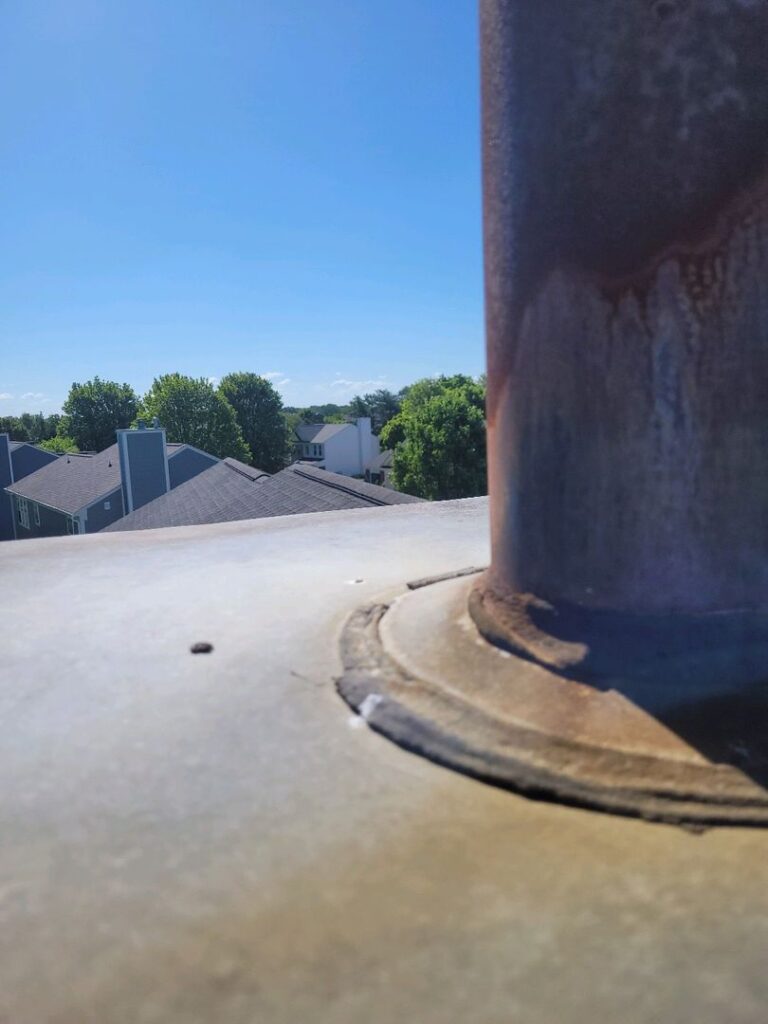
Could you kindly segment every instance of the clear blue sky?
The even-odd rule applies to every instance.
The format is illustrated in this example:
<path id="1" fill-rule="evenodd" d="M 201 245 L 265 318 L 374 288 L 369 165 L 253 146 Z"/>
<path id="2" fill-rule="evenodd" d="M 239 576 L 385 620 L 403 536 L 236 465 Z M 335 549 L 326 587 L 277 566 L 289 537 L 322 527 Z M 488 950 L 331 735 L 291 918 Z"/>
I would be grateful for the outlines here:
<path id="1" fill-rule="evenodd" d="M 155 375 L 172 371 L 214 378 L 241 368 L 274 375 L 288 405 L 348 399 L 356 390 L 400 386 L 422 375 L 483 369 L 476 0 L 0 0 L 0 225 L 0 414 L 59 407 L 72 381 L 99 375 L 146 389 Z"/>

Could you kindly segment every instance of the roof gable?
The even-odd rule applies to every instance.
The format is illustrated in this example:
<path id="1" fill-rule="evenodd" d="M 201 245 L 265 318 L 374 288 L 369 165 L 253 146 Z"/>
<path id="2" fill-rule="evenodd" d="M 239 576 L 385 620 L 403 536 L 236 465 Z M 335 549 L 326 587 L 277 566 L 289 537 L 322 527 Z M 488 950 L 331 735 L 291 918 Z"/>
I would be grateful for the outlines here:
<path id="1" fill-rule="evenodd" d="M 342 431 L 350 428 L 354 429 L 354 425 L 347 423 L 334 424 L 317 423 L 313 424 L 300 424 L 295 428 L 295 432 L 299 440 L 304 443 L 324 443 L 329 439 Z"/>
<path id="2" fill-rule="evenodd" d="M 63 455 L 8 487 L 7 491 L 59 511 L 72 515 L 120 487 L 122 483 L 117 443 L 96 454 L 74 453 Z M 167 446 L 168 456 L 172 455 L 185 446 L 176 444 Z"/>

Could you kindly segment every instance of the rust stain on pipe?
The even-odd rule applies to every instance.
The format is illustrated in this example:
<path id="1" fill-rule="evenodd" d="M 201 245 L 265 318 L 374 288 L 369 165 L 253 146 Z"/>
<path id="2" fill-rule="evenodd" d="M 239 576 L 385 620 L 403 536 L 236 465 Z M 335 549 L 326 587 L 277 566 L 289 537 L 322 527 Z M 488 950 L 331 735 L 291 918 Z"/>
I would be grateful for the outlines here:
<path id="1" fill-rule="evenodd" d="M 632 612 L 705 612 L 768 605 L 768 179 L 768 5 L 756 0 L 581 0 L 532 4 L 519 0 L 484 0 L 482 7 L 484 127 L 484 185 L 489 391 L 489 455 L 493 548 L 490 584 L 498 594 L 535 594 L 548 601 Z"/>

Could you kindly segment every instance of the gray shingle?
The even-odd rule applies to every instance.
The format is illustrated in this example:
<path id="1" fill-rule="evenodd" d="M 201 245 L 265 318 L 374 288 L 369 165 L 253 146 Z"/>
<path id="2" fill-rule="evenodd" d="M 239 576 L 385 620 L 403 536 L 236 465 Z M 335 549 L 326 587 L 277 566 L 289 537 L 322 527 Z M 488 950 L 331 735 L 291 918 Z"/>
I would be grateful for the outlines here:
<path id="1" fill-rule="evenodd" d="M 271 475 L 264 471 L 252 466 L 247 465 L 231 457 L 228 457 L 223 460 L 230 468 L 254 481 L 267 479 Z"/>
<path id="2" fill-rule="evenodd" d="M 335 424 L 329 424 L 318 423 L 314 424 L 300 424 L 294 429 L 299 441 L 306 443 L 310 442 L 317 443 L 323 443 L 340 432 L 346 429 L 351 425 L 347 423 Z"/>
<path id="3" fill-rule="evenodd" d="M 326 488 L 350 493 L 359 501 L 374 505 L 389 505 L 419 502 L 423 500 L 419 498 L 360 480 L 323 470 L 304 464 L 294 464 L 283 471 L 313 482 Z"/>
<path id="4" fill-rule="evenodd" d="M 270 477 L 231 459 L 227 459 L 108 527 L 104 532 L 112 532 L 220 522 L 417 502 L 421 499 L 303 465 L 290 467 Z"/>
<path id="5" fill-rule="evenodd" d="M 242 465 L 233 460 L 225 460 L 215 465 L 111 525 L 104 532 L 157 528 L 167 526 L 194 525 L 250 518 L 251 495 L 262 486 L 262 477 L 255 478 L 239 469 Z M 242 467 L 252 472 L 252 467 Z"/>
<path id="6" fill-rule="evenodd" d="M 7 490 L 47 506 L 69 514 L 74 514 L 101 496 L 115 490 L 121 483 L 117 444 L 96 455 L 71 454 L 63 456 L 10 486 Z"/>

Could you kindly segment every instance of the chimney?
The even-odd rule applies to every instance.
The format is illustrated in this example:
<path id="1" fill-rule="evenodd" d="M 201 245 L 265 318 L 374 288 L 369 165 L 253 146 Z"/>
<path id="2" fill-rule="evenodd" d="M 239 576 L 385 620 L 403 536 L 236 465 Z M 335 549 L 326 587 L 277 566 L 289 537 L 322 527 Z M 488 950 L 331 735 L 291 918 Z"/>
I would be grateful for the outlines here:
<path id="1" fill-rule="evenodd" d="M 13 471 L 11 458 L 10 439 L 8 433 L 0 434 L 0 541 L 15 539 L 15 532 L 13 514 L 13 506 L 11 497 L 3 490 L 13 482 Z"/>
<path id="2" fill-rule="evenodd" d="M 124 506 L 126 514 L 135 510 L 167 492 L 170 488 L 165 429 L 159 428 L 147 429 L 142 423 L 137 430 L 128 429 L 117 431 L 117 436 Z"/>
<path id="3" fill-rule="evenodd" d="M 768 439 L 768 190 L 768 5 L 752 0 L 739 3 L 606 0 L 481 0 L 486 311 L 488 354 L 488 450 L 492 565 L 483 575 L 433 577 L 388 604 L 366 605 L 350 620 L 341 641 L 345 670 L 338 689 L 379 733 L 475 777 L 577 804 L 677 822 L 768 825 L 768 530 L 768 480 L 763 468 Z M 724 95 L 734 99 L 733 116 L 723 117 L 719 104 Z"/>
<path id="4" fill-rule="evenodd" d="M 359 417 L 356 422 L 358 437 L 359 454 L 361 474 L 364 474 L 366 469 L 369 468 L 371 460 L 371 440 L 372 436 L 371 427 L 371 417 Z"/>

